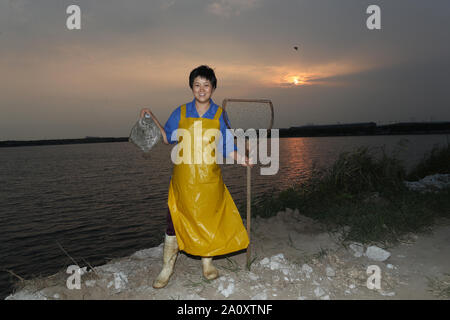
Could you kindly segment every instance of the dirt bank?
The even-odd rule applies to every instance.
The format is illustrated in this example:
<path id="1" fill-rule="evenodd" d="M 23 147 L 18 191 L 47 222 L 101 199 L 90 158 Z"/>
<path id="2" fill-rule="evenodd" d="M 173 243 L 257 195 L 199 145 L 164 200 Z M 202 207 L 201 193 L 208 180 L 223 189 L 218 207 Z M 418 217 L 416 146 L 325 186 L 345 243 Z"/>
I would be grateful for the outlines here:
<path id="1" fill-rule="evenodd" d="M 366 256 L 366 247 L 355 245 L 344 247 L 338 240 L 338 234 L 330 234 L 318 223 L 291 210 L 287 209 L 268 219 L 255 218 L 252 222 L 252 254 L 254 258 L 250 271 L 246 269 L 246 253 L 242 252 L 231 256 L 214 259 L 221 275 L 219 279 L 208 281 L 202 278 L 201 261 L 197 258 L 181 253 L 178 257 L 173 275 L 167 287 L 159 290 L 152 288 L 152 282 L 160 270 L 162 263 L 162 245 L 137 252 L 130 256 L 94 268 L 81 276 L 81 288 L 69 290 L 66 285 L 69 274 L 62 272 L 47 278 L 32 280 L 6 299 L 224 299 L 418 299 L 449 299 L 438 290 L 439 284 L 445 284 L 446 273 L 450 273 L 450 223 L 444 220 L 429 234 L 411 235 L 407 241 L 387 250 L 390 254 L 386 261 L 375 261 Z M 367 285 L 369 275 L 367 271 L 369 267 L 380 272 L 380 288 L 369 289 Z M 370 283 L 376 284 L 372 276 Z"/>

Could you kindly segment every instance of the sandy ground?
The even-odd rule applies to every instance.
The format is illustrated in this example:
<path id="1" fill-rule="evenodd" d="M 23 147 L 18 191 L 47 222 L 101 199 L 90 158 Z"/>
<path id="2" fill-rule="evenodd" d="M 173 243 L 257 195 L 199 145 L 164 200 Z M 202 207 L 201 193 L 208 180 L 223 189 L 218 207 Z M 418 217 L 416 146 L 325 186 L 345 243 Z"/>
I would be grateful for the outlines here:
<path id="1" fill-rule="evenodd" d="M 430 234 L 411 235 L 408 240 L 395 247 L 386 249 L 391 254 L 386 261 L 374 261 L 365 256 L 366 248 L 359 247 L 363 254 L 357 252 L 358 246 L 344 247 L 338 240 L 338 234 L 330 234 L 318 223 L 287 208 L 274 217 L 267 219 L 256 218 L 252 220 L 252 256 L 254 260 L 249 271 L 246 267 L 246 253 L 242 252 L 229 256 L 213 260 L 220 273 L 220 278 L 209 282 L 202 277 L 201 262 L 199 258 L 180 253 L 175 266 L 175 270 L 167 287 L 162 289 L 152 289 L 152 282 L 159 272 L 162 264 L 162 245 L 137 252 L 132 255 L 95 268 L 81 275 L 81 289 L 67 289 L 67 281 L 70 274 L 62 272 L 46 278 L 32 280 L 23 288 L 5 299 L 184 299 L 188 300 L 207 299 L 231 299 L 258 300 L 285 299 L 289 300 L 330 299 L 449 299 L 448 295 L 438 295 L 430 284 L 430 279 L 443 279 L 450 271 L 450 223 L 446 220 L 436 226 Z M 367 283 L 377 286 L 376 278 L 367 273 L 369 265 L 374 270 L 378 270 L 380 277 L 379 288 L 369 289 Z"/>

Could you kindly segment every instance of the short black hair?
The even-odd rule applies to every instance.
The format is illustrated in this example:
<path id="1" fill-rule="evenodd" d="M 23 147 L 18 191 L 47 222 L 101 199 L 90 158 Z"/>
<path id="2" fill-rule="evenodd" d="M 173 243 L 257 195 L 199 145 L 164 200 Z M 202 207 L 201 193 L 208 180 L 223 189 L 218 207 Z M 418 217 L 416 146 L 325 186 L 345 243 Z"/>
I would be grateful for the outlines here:
<path id="1" fill-rule="evenodd" d="M 217 85 L 217 80 L 213 69 L 206 65 L 203 65 L 198 67 L 191 71 L 189 78 L 189 85 L 192 90 L 193 88 L 193 83 L 195 78 L 199 76 L 199 77 L 204 78 L 210 81 L 213 88 L 214 89 L 216 89 Z"/>

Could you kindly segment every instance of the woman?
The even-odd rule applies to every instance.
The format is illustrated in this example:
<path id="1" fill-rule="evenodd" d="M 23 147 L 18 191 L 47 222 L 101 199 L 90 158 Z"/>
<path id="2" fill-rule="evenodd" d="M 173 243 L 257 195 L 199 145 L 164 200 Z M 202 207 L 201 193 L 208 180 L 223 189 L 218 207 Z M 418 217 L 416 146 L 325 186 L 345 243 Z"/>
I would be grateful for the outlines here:
<path id="1" fill-rule="evenodd" d="M 249 243 L 249 239 L 236 206 L 228 190 L 223 182 L 221 171 L 217 163 L 202 163 L 175 163 L 169 189 L 168 205 L 169 209 L 167 218 L 168 224 L 166 231 L 163 258 L 163 269 L 153 283 L 153 288 L 161 288 L 166 286 L 172 274 L 178 251 L 182 250 L 190 254 L 202 257 L 203 275 L 207 280 L 212 280 L 218 277 L 218 272 L 212 263 L 212 257 L 246 249 Z M 203 135 L 208 130 L 220 130 L 221 135 L 217 150 L 223 154 L 236 160 L 240 157 L 235 147 L 230 151 L 226 147 L 230 145 L 230 135 L 226 133 L 225 114 L 222 108 L 213 102 L 212 96 L 217 86 L 217 81 L 214 71 L 207 66 L 200 66 L 190 73 L 189 82 L 194 98 L 191 102 L 181 106 L 174 110 L 163 128 L 149 109 L 142 109 L 141 116 L 149 112 L 162 132 L 164 143 L 169 144 L 180 142 L 181 131 L 188 134 L 183 134 L 183 139 L 190 138 L 190 143 L 184 145 L 191 146 L 192 154 L 196 152 L 194 145 L 196 139 L 201 142 L 200 146 L 203 151 L 208 150 L 212 142 Z M 243 166 L 250 166 L 248 158 L 244 156 Z M 202 136 L 198 140 L 199 132 Z"/>

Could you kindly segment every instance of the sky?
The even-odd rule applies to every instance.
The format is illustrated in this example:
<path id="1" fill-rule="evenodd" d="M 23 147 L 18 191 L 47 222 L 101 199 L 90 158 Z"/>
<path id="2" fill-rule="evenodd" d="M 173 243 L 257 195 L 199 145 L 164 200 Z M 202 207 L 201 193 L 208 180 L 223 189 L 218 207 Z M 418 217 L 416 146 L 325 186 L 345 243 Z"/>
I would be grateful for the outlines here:
<path id="1" fill-rule="evenodd" d="M 212 99 L 220 105 L 225 98 L 270 99 L 274 106 L 274 129 L 311 124 L 330 124 L 374 121 L 378 124 L 414 121 L 450 121 L 449 75 L 450 71 L 450 0 L 394 0 L 387 1 L 365 0 L 109 0 L 0 0 L 0 140 L 23 140 L 81 138 L 86 136 L 127 137 L 142 107 L 150 108 L 163 125 L 175 108 L 193 99 L 188 83 L 189 71 L 204 63 L 214 69 L 219 82 Z M 81 8 L 81 30 L 69 30 L 65 23 L 71 15 L 65 12 L 72 3 Z M 372 15 L 365 12 L 370 5 L 379 5 L 381 29 L 370 30 L 365 22 Z"/>

